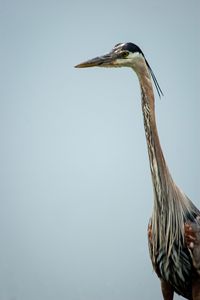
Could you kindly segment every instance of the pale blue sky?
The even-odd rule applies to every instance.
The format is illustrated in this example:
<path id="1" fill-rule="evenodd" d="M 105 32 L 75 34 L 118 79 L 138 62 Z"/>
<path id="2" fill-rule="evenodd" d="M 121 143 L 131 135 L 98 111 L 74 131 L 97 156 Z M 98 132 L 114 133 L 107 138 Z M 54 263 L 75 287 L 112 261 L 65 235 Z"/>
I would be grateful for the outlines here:
<path id="1" fill-rule="evenodd" d="M 148 252 L 146 230 L 152 207 L 152 189 L 143 126 L 138 79 L 129 69 L 93 69 L 77 70 L 72 67 L 86 59 L 108 52 L 116 43 L 130 41 L 140 45 L 155 73 L 165 95 L 162 100 L 156 99 L 157 124 L 165 156 L 174 179 L 195 204 L 200 207 L 199 166 L 200 141 L 199 132 L 199 74 L 200 70 L 199 59 L 200 48 L 199 37 L 199 1 L 176 0 L 172 1 L 94 1 L 0 0 L 1 64 L 0 78 L 1 82 L 0 97 L 0 199 L 1 203 L 0 218 L 0 300 L 100 300 L 161 299 L 159 282 L 152 270 Z"/>

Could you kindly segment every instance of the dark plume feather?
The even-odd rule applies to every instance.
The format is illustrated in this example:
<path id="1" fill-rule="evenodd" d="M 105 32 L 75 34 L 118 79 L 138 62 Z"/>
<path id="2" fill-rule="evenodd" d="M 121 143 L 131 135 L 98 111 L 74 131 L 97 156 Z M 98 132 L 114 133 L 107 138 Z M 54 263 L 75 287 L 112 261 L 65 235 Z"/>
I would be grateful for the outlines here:
<path id="1" fill-rule="evenodd" d="M 162 95 L 163 97 L 163 93 L 154 74 L 153 71 L 150 66 L 147 60 L 146 61 L 146 57 L 145 60 L 148 67 L 149 71 L 154 82 L 155 87 L 156 87 L 157 92 L 160 98 L 161 98 Z"/>

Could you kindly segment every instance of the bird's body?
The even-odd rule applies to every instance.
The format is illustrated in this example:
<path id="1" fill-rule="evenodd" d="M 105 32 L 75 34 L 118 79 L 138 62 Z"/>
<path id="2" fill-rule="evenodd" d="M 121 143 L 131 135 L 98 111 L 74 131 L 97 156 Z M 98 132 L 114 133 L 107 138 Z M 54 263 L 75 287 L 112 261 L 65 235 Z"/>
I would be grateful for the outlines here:
<path id="1" fill-rule="evenodd" d="M 160 96 L 162 92 L 154 75 L 143 53 L 139 47 L 131 43 L 120 44 L 116 45 L 110 53 L 104 56 L 95 58 L 79 65 L 76 67 L 88 67 L 92 66 L 113 67 L 131 67 L 136 73 L 140 82 L 145 134 L 146 138 L 154 193 L 154 207 L 152 216 L 149 223 L 148 233 L 150 257 L 155 271 L 161 280 L 161 284 L 164 300 L 172 300 L 174 291 L 186 298 L 192 300 L 200 300 L 200 271 L 196 266 L 200 264 L 200 250 L 195 252 L 199 254 L 194 256 L 195 251 L 192 250 L 200 247 L 200 242 L 194 245 L 193 241 L 197 240 L 195 234 L 191 239 L 190 230 L 187 236 L 187 244 L 185 237 L 186 233 L 185 228 L 185 224 L 191 224 L 200 231 L 200 212 L 181 190 L 175 184 L 171 176 L 164 157 L 160 144 L 156 123 L 154 97 L 151 75 Z"/>
<path id="2" fill-rule="evenodd" d="M 196 218 L 200 213 L 196 207 L 192 203 L 175 184 L 170 174 L 161 148 L 156 126 L 153 91 L 151 82 L 148 77 L 148 67 L 140 75 L 140 81 L 142 100 L 142 105 L 145 133 L 146 137 L 153 185 L 154 197 L 154 207 L 152 216 L 149 225 L 151 232 L 149 236 L 149 246 L 150 254 L 153 266 L 159 277 L 171 284 L 177 293 L 189 299 L 192 299 L 192 281 L 193 271 L 192 260 L 189 252 L 184 242 L 184 224 L 189 221 L 196 222 Z"/>

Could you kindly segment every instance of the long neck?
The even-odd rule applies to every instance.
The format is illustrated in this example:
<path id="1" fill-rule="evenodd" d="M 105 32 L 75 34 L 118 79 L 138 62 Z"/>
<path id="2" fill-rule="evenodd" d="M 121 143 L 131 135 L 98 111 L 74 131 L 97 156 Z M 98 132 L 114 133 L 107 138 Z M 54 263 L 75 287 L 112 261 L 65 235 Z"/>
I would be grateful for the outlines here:
<path id="1" fill-rule="evenodd" d="M 166 164 L 160 143 L 157 129 L 156 125 L 155 112 L 154 97 L 152 85 L 150 75 L 147 68 L 144 67 L 143 71 L 139 75 L 139 79 L 141 88 L 142 102 L 142 109 L 143 113 L 145 134 L 147 143 L 149 159 L 153 185 L 154 189 L 154 194 L 156 202 L 160 207 L 161 201 L 165 201 L 166 197 L 166 193 L 169 188 L 169 185 L 173 185 L 172 179 Z"/>
<path id="2" fill-rule="evenodd" d="M 153 234 L 152 238 L 153 242 L 153 255 L 155 258 L 155 254 L 158 248 L 164 248 L 169 255 L 173 246 L 175 239 L 179 247 L 184 239 L 184 223 L 187 218 L 193 219 L 193 217 L 199 212 L 196 208 L 183 192 L 176 186 L 171 176 L 165 161 L 159 139 L 156 125 L 154 101 L 154 97 L 151 79 L 148 69 L 145 63 L 142 63 L 136 73 L 137 73 L 140 83 L 142 99 L 142 108 L 144 121 L 144 125 L 148 151 L 154 194 L 154 207 L 151 222 L 152 230 Z"/>

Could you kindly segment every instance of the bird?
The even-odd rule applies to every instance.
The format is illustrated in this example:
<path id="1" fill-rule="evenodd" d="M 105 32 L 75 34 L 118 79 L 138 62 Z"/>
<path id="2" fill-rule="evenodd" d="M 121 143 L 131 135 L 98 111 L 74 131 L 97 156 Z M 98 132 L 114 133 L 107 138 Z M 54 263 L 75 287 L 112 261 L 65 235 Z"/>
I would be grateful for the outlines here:
<path id="1" fill-rule="evenodd" d="M 139 80 L 141 95 L 141 99 L 144 128 L 147 146 L 153 189 L 153 211 L 148 224 L 148 239 L 149 253 L 153 268 L 160 280 L 162 295 L 164 300 L 172 300 L 175 293 L 180 295 L 189 300 L 200 300 L 200 211 L 176 184 L 172 177 L 166 162 L 160 142 L 157 128 L 155 110 L 155 99 L 153 87 L 153 82 L 157 91 L 159 97 L 163 96 L 163 93 L 151 67 L 141 49 L 135 44 L 129 42 L 116 44 L 112 50 L 106 54 L 85 61 L 75 66 L 75 68 L 100 67 L 114 68 L 115 67 L 129 67 L 135 72 Z"/>

